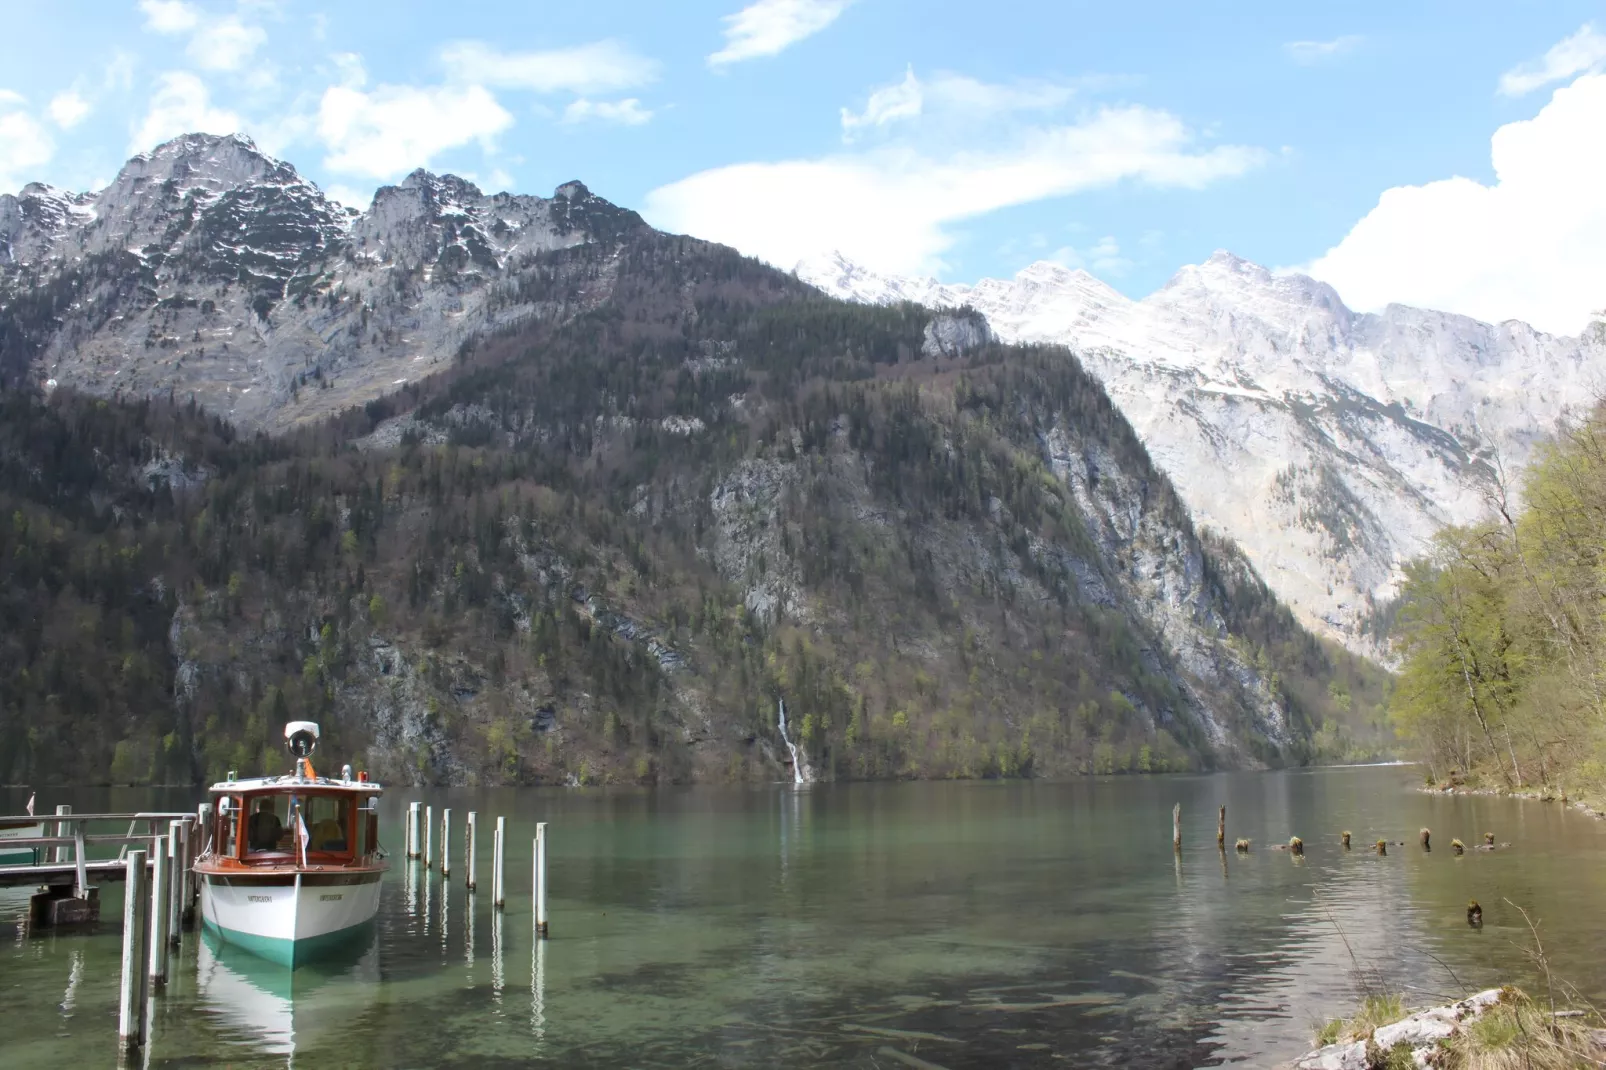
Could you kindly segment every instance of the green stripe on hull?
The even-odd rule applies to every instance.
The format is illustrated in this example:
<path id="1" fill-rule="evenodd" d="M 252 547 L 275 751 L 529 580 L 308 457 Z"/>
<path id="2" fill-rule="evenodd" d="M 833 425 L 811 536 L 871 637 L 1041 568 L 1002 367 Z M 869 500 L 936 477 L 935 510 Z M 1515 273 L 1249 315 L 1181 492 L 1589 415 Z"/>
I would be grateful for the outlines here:
<path id="1" fill-rule="evenodd" d="M 293 969 L 323 955 L 339 949 L 349 942 L 370 932 L 373 925 L 373 919 L 330 933 L 298 940 L 260 936 L 225 928 L 206 918 L 203 923 L 204 932 L 227 947 L 236 948 L 261 958 Z"/>

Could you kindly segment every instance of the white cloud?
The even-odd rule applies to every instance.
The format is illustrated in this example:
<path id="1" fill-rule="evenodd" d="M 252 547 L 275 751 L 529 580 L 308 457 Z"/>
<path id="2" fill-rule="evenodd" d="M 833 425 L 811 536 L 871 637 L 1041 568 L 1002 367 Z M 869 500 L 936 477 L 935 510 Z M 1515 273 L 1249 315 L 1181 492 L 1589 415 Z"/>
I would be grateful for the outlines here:
<path id="1" fill-rule="evenodd" d="M 460 41 L 445 47 L 440 55 L 450 77 L 459 82 L 546 92 L 570 92 L 581 95 L 615 92 L 649 83 L 657 77 L 659 64 L 617 41 L 605 40 L 571 48 L 523 53 L 500 52 L 480 41 Z"/>
<path id="2" fill-rule="evenodd" d="M 87 117 L 91 110 L 91 103 L 74 90 L 66 90 L 53 97 L 46 110 L 54 123 L 64 129 L 70 129 Z"/>
<path id="3" fill-rule="evenodd" d="M 195 29 L 200 21 L 201 15 L 198 9 L 183 0 L 140 0 L 139 7 L 146 17 L 146 28 L 161 34 L 180 34 Z"/>
<path id="4" fill-rule="evenodd" d="M 1353 50 L 1365 40 L 1361 35 L 1345 35 L 1330 40 L 1322 41 L 1303 40 L 1284 43 L 1284 50 L 1294 62 L 1309 65 L 1333 58 Z"/>
<path id="5" fill-rule="evenodd" d="M 1259 149 L 1226 145 L 1202 150 L 1180 120 L 1166 112 L 1136 105 L 1100 109 L 1076 124 L 1033 128 L 1013 132 L 1007 144 L 985 152 L 970 149 L 934 154 L 900 144 L 807 160 L 741 164 L 705 171 L 649 193 L 645 212 L 657 226 L 727 243 L 784 267 L 833 247 L 879 271 L 921 275 L 942 269 L 941 256 L 953 241 L 949 226 L 999 209 L 1133 180 L 1163 187 L 1197 188 L 1255 167 L 1266 155 Z"/>
<path id="6" fill-rule="evenodd" d="M 130 152 L 145 152 L 162 142 L 184 133 L 199 132 L 215 134 L 227 134 L 241 131 L 243 125 L 237 114 L 212 106 L 207 87 L 196 74 L 183 71 L 171 71 L 160 75 L 146 115 L 134 132 L 130 146 Z"/>
<path id="7" fill-rule="evenodd" d="M 924 102 L 924 89 L 910 66 L 901 82 L 875 90 L 870 95 L 863 110 L 857 113 L 845 108 L 841 109 L 841 122 L 844 138 L 850 140 L 859 130 L 883 126 L 900 120 L 918 117 L 922 113 Z"/>
<path id="8" fill-rule="evenodd" d="M 1053 109 L 1070 101 L 1076 92 L 1075 86 L 1063 83 L 1022 83 L 1011 85 L 987 83 L 960 74 L 940 73 L 928 81 L 919 80 L 912 68 L 907 69 L 903 81 L 872 91 L 862 111 L 840 109 L 844 140 L 851 141 L 863 133 L 931 115 L 951 124 L 991 120 L 1015 112 Z"/>
<path id="9" fill-rule="evenodd" d="M 371 189 L 365 190 L 342 184 L 333 184 L 323 188 L 323 192 L 327 198 L 340 204 L 365 212 L 371 204 L 375 191 Z"/>
<path id="10" fill-rule="evenodd" d="M 0 191 L 10 192 L 40 177 L 32 172 L 46 164 L 53 157 L 54 145 L 45 127 L 20 107 L 25 99 L 13 92 L 0 90 Z"/>
<path id="11" fill-rule="evenodd" d="M 1606 59 L 1606 36 L 1597 32 L 1591 24 L 1585 24 L 1577 32 L 1550 48 L 1541 60 L 1521 65 L 1505 73 L 1500 79 L 1499 90 L 1503 95 L 1516 96 L 1525 94 L 1552 82 L 1564 80 L 1599 67 Z"/>
<path id="12" fill-rule="evenodd" d="M 327 88 L 320 103 L 316 132 L 330 151 L 324 162 L 331 170 L 386 179 L 426 165 L 439 152 L 477 140 L 484 144 L 513 123 L 513 118 L 482 85 L 425 87 L 380 85 L 369 93 L 351 84 Z"/>
<path id="13" fill-rule="evenodd" d="M 1080 268 L 1089 270 L 1102 277 L 1120 277 L 1127 273 L 1134 265 L 1133 261 L 1121 255 L 1119 243 L 1113 236 L 1105 236 L 1090 247 L 1082 249 L 1067 245 L 1056 250 L 1047 258 L 1070 268 Z"/>
<path id="14" fill-rule="evenodd" d="M 825 29 L 838 18 L 854 0 L 758 0 L 745 8 L 724 18 L 725 47 L 707 57 L 709 65 L 717 68 L 728 64 L 777 54 L 791 45 Z"/>
<path id="15" fill-rule="evenodd" d="M 1516 317 L 1551 333 L 1577 333 L 1606 299 L 1606 199 L 1599 196 L 1599 177 L 1606 169 L 1606 75 L 1587 75 L 1559 90 L 1535 118 L 1503 125 L 1492 135 L 1493 186 L 1460 177 L 1386 190 L 1375 206 L 1337 246 L 1303 270 L 1332 284 L 1354 308 L 1373 309 L 1395 302 L 1459 313 L 1493 322 Z"/>
<path id="16" fill-rule="evenodd" d="M 236 16 L 227 16 L 198 26 L 187 47 L 188 55 L 203 69 L 221 71 L 236 71 L 243 67 L 259 47 L 267 41 L 267 34 L 259 27 L 245 23 Z"/>
<path id="17" fill-rule="evenodd" d="M 650 121 L 653 115 L 652 111 L 643 107 L 637 98 L 629 98 L 611 102 L 590 100 L 582 98 L 570 103 L 563 113 L 563 122 L 573 124 L 592 120 L 631 126 L 641 125 Z"/>

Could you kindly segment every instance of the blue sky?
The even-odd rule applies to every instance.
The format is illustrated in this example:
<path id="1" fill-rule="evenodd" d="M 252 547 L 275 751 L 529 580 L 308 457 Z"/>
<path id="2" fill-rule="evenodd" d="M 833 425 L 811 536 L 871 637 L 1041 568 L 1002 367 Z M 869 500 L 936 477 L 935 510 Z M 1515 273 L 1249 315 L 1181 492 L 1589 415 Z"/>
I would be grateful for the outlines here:
<path id="1" fill-rule="evenodd" d="M 0 74 L 0 191 L 37 179 L 81 190 L 107 181 L 127 156 L 183 129 L 241 130 L 340 196 L 358 201 L 417 166 L 469 175 L 486 188 L 545 194 L 572 177 L 663 226 L 727 241 L 782 265 L 836 247 L 879 269 L 970 281 L 1048 258 L 1083 267 L 1135 297 L 1222 247 L 1269 266 L 1309 265 L 1362 308 L 1397 299 L 1494 318 L 1521 314 L 1553 329 L 1577 330 L 1589 302 L 1606 305 L 1606 276 L 1587 277 L 1565 301 L 1521 290 L 1499 267 L 1516 239 L 1503 231 L 1436 262 L 1419 248 L 1502 211 L 1531 229 L 1531 202 L 1493 208 L 1443 184 L 1457 176 L 1499 194 L 1490 141 L 1501 128 L 1537 129 L 1520 153 L 1538 171 L 1559 139 L 1606 132 L 1591 86 L 1606 55 L 1602 3 L 1237 4 L 883 0 L 681 0 L 674 3 L 307 0 L 2 0 L 12 49 Z M 1553 243 L 1523 252 L 1535 290 L 1554 291 L 1544 274 L 1603 258 L 1578 245 L 1576 212 L 1595 213 L 1584 234 L 1601 239 L 1599 208 L 1550 204 Z M 1397 187 L 1424 189 L 1390 217 L 1379 197 Z M 1470 256 L 1480 278 L 1442 283 Z M 1570 92 L 1574 104 L 1541 116 Z"/>

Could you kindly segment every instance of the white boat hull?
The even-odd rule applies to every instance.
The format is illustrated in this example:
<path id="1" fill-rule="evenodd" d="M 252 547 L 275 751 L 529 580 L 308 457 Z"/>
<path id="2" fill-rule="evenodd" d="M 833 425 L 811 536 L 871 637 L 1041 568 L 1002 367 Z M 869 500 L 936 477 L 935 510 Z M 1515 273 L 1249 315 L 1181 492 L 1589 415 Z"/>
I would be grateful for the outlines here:
<path id="1" fill-rule="evenodd" d="M 364 931 L 377 913 L 383 871 L 367 870 L 354 873 L 319 871 L 274 874 L 202 873 L 202 920 L 225 944 L 239 947 L 261 957 L 292 966 L 316 956 L 320 952 Z"/>
<path id="2" fill-rule="evenodd" d="M 40 837 L 45 835 L 42 823 L 23 825 L 8 824 L 0 827 L 0 864 L 30 864 L 36 862 L 38 855 L 34 847 L 10 847 L 6 841 L 25 838 Z"/>

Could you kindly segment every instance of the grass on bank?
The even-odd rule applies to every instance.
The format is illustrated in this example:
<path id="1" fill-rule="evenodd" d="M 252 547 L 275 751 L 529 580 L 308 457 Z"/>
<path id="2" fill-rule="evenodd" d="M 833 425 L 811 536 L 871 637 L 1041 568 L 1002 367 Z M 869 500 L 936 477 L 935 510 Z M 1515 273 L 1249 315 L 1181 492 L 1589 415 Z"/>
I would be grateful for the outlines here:
<path id="1" fill-rule="evenodd" d="M 1509 985 L 1501 991 L 1501 1000 L 1440 1044 L 1440 1053 L 1433 1065 L 1444 1070 L 1566 1070 L 1601 1066 L 1604 1052 L 1597 1038 L 1602 1021 L 1596 1011 L 1552 1010 L 1539 1004 L 1521 990 Z M 1316 1046 L 1371 1040 L 1374 1030 L 1404 1019 L 1408 1014 L 1398 994 L 1368 995 L 1352 1017 L 1330 1019 L 1313 1031 Z M 1386 1050 L 1369 1043 L 1368 1065 L 1376 1070 L 1413 1067 L 1411 1045 L 1402 1043 Z"/>

